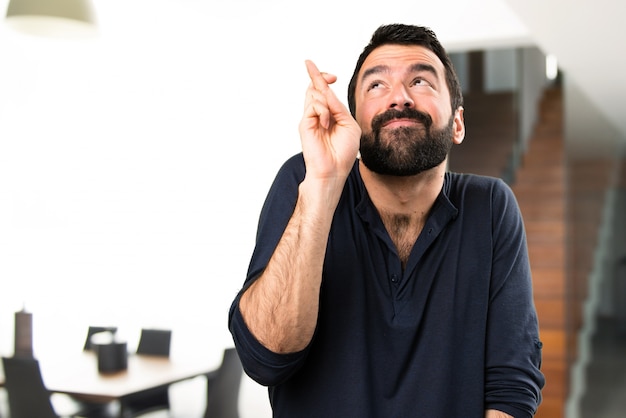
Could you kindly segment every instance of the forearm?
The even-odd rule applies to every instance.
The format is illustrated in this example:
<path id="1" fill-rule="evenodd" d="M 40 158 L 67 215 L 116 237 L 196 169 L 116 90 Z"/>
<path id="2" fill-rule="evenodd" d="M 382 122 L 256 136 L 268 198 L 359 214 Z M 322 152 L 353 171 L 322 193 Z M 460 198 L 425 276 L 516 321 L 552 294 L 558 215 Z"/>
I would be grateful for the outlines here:
<path id="1" fill-rule="evenodd" d="M 322 185 L 305 180 L 300 185 L 298 198 L 294 212 L 264 272 L 241 296 L 240 309 L 247 326 L 254 336 L 268 349 L 277 353 L 286 353 L 299 351 L 305 348 L 312 338 L 317 322 L 322 271 L 327 242 L 333 215 L 343 184 L 335 186 L 327 184 Z"/>

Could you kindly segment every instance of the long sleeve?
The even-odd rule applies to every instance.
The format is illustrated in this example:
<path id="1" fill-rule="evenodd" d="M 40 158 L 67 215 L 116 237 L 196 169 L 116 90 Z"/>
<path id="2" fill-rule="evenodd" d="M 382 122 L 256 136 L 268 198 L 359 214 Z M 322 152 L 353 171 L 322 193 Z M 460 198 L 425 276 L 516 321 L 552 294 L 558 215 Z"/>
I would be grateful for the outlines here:
<path id="1" fill-rule="evenodd" d="M 523 221 L 514 195 L 506 185 L 494 190 L 493 250 L 492 276 L 490 290 L 487 330 L 486 375 L 486 407 L 501 410 L 515 417 L 532 417 L 541 399 L 541 389 L 545 383 L 544 378 L 539 369 L 541 364 L 541 342 L 539 338 L 538 323 L 533 300 L 531 276 Z"/>
<path id="2" fill-rule="evenodd" d="M 239 302 L 241 295 L 260 275 L 264 270 L 272 255 L 293 212 L 298 194 L 298 185 L 302 182 L 305 172 L 303 156 L 298 154 L 287 161 L 279 171 L 268 194 L 260 215 L 255 249 L 252 256 L 244 286 L 235 299 L 231 306 L 229 314 L 229 327 L 245 371 L 253 379 L 262 385 L 273 386 L 282 382 L 297 370 L 306 356 L 306 349 L 301 352 L 285 355 L 275 353 L 265 348 L 252 334 L 246 325 L 239 308 Z"/>

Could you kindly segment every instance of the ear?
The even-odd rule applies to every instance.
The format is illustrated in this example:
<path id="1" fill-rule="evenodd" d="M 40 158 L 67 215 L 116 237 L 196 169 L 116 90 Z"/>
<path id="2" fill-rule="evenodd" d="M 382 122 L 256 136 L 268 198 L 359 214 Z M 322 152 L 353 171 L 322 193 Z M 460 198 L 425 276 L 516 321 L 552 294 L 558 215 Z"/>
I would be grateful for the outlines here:
<path id="1" fill-rule="evenodd" d="M 455 112 L 453 126 L 453 143 L 458 145 L 462 143 L 464 139 L 465 135 L 464 112 L 464 108 L 460 106 Z"/>

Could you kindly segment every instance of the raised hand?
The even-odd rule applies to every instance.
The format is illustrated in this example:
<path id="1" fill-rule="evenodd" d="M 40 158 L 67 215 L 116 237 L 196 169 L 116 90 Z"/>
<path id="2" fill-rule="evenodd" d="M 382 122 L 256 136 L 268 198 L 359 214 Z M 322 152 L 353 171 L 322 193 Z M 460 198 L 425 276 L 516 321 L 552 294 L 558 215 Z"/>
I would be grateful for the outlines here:
<path id="1" fill-rule="evenodd" d="M 303 350 L 310 342 L 316 329 L 322 273 L 329 233 L 334 213 L 348 175 L 355 161 L 359 146 L 361 130 L 346 107 L 340 102 L 328 86 L 337 80 L 333 75 L 321 73 L 311 61 L 305 61 L 311 81 L 306 93 L 304 114 L 299 127 L 306 168 L 306 176 L 299 186 L 296 206 L 279 242 L 263 273 L 242 295 L 239 306 L 248 328 L 265 347 L 272 351 L 280 353 L 291 353 Z"/>
<path id="2" fill-rule="evenodd" d="M 337 180 L 341 187 L 353 165 L 358 152 L 361 132 L 360 128 L 344 104 L 339 101 L 329 85 L 336 81 L 336 76 L 320 72 L 315 64 L 307 59 L 305 63 L 311 82 L 306 92 L 304 112 L 299 128 L 308 179 L 325 180 Z"/>

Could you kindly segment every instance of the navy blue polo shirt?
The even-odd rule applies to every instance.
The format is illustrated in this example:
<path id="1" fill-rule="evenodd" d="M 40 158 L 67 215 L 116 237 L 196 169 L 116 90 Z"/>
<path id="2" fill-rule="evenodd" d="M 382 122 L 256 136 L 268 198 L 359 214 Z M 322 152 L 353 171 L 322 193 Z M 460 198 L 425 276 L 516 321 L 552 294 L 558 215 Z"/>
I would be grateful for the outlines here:
<path id="1" fill-rule="evenodd" d="M 238 307 L 239 296 L 264 270 L 293 212 L 305 170 L 302 154 L 298 154 L 287 161 L 279 172 L 270 190 L 260 216 L 256 244 L 244 287 L 230 308 L 229 326 L 246 373 L 260 384 L 268 386 L 274 417 L 367 417 L 483 418 L 485 409 L 498 409 L 516 417 L 532 417 L 540 401 L 544 378 L 540 371 L 541 351 L 523 223 L 515 197 L 509 187 L 499 179 L 446 172 L 442 190 L 403 270 L 396 249 L 366 191 L 356 162 L 349 176 L 334 216 L 324 262 L 318 323 L 314 337 L 308 347 L 301 352 L 283 355 L 269 351 L 257 341 L 247 328 Z"/>

